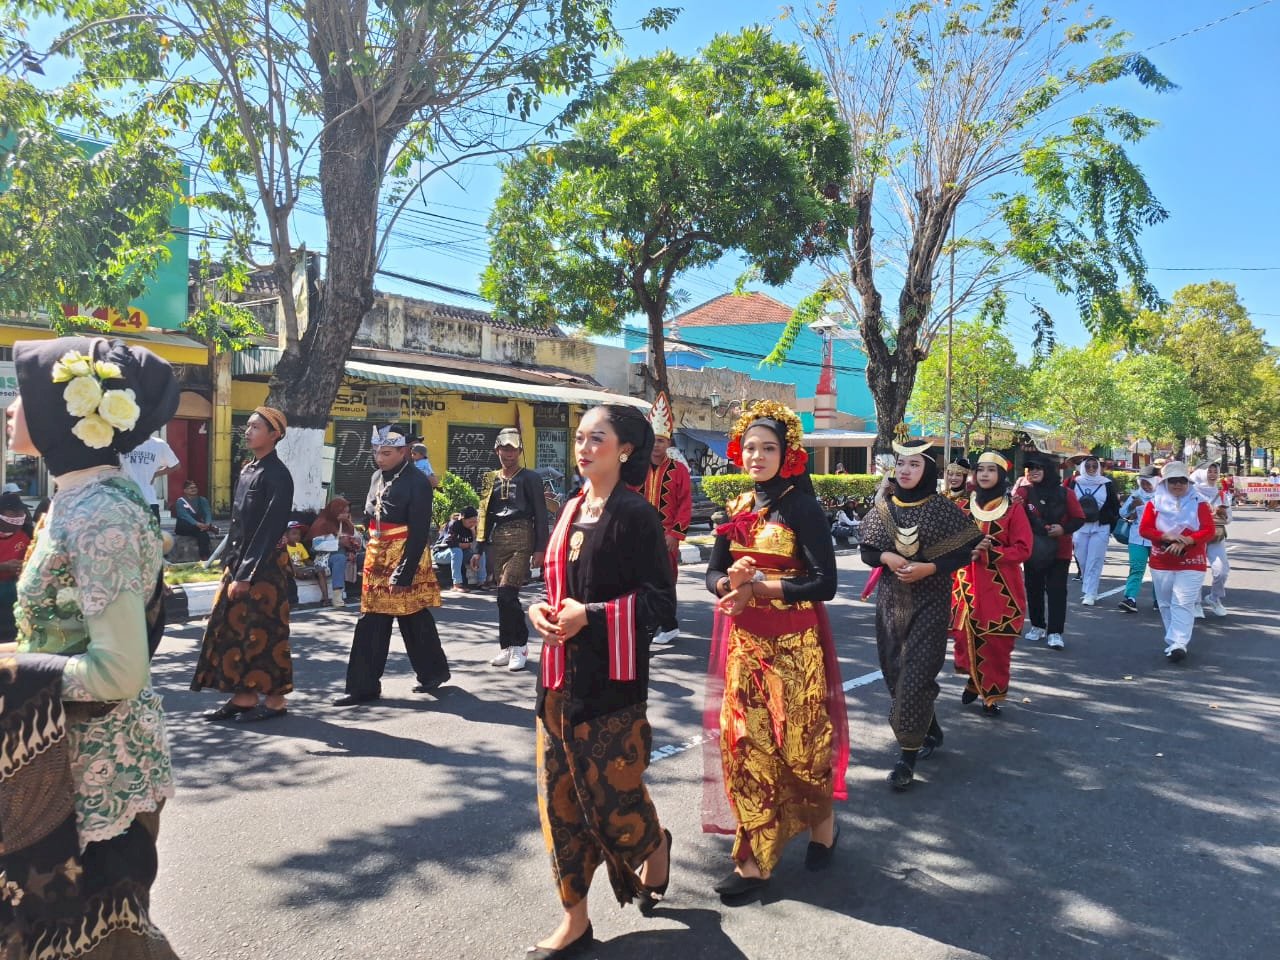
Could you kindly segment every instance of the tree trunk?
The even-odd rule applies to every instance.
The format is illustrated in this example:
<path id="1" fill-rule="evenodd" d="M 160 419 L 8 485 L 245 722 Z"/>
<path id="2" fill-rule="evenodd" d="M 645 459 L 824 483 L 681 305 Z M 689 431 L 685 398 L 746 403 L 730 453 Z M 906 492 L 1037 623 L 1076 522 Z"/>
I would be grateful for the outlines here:
<path id="1" fill-rule="evenodd" d="M 665 392 L 670 400 L 665 349 L 665 339 L 663 325 L 664 303 L 651 302 L 648 314 L 648 321 L 652 363 L 650 379 L 655 398 L 658 392 Z"/>
<path id="2" fill-rule="evenodd" d="M 326 108 L 341 119 L 329 123 L 321 137 L 320 184 L 328 233 L 323 286 L 311 307 L 310 316 L 296 349 L 287 345 L 271 381 L 268 404 L 282 410 L 290 420 L 286 439 L 280 446 L 280 456 L 294 476 L 296 509 L 318 509 L 326 500 L 323 471 L 323 440 L 332 404 L 341 385 L 347 356 L 360 324 L 374 302 L 374 288 L 378 190 L 387 156 L 387 144 L 379 142 L 363 109 L 349 109 L 339 112 Z"/>

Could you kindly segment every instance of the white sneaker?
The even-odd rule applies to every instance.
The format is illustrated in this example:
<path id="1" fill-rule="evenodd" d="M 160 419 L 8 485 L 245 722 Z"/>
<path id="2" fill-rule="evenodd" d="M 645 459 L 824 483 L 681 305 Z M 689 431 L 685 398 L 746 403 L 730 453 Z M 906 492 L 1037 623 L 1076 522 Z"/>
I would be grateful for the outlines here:
<path id="1" fill-rule="evenodd" d="M 1046 643 L 1049 648 L 1056 650 L 1061 650 L 1065 648 L 1065 644 L 1061 634 L 1054 633 L 1048 635 Z"/>
<path id="2" fill-rule="evenodd" d="M 333 607 L 338 608 L 344 607 L 346 603 L 345 598 L 340 594 L 333 594 L 330 599 L 330 602 Z"/>
<path id="3" fill-rule="evenodd" d="M 1204 609 L 1202 605 L 1197 605 L 1195 609 L 1194 615 L 1195 619 L 1205 619 L 1205 614 Z"/>
<path id="4" fill-rule="evenodd" d="M 510 659 L 507 669 L 512 672 L 518 672 L 524 669 L 527 663 L 527 646 L 510 647 Z"/>
<path id="5" fill-rule="evenodd" d="M 514 648 L 508 647 L 501 650 L 499 654 L 489 661 L 489 665 L 494 666 L 505 666 L 510 663 L 512 652 Z"/>
<path id="6" fill-rule="evenodd" d="M 1046 637 L 1046 630 L 1043 628 L 1034 626 L 1026 633 L 1026 639 L 1031 642 L 1038 642 L 1042 640 Z"/>
<path id="7" fill-rule="evenodd" d="M 668 645 L 680 637 L 680 629 L 677 627 L 667 631 L 661 631 L 655 634 L 652 642 L 657 645 Z"/>
<path id="8" fill-rule="evenodd" d="M 1092 606 L 1096 604 L 1096 596 L 1092 594 L 1085 594 L 1082 599 L 1082 604 L 1088 606 Z"/>
<path id="9" fill-rule="evenodd" d="M 1228 615 L 1228 611 L 1224 605 L 1220 600 L 1211 599 L 1208 606 L 1209 611 L 1218 617 L 1224 617 Z"/>

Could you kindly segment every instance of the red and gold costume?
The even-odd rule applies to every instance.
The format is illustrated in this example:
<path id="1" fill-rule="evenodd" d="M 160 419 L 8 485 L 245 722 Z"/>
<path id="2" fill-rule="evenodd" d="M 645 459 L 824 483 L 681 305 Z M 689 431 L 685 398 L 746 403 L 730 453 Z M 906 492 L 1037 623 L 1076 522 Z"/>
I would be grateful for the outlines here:
<path id="1" fill-rule="evenodd" d="M 1022 628 L 1027 604 L 1022 564 L 1031 554 L 1033 539 L 1030 523 L 1022 503 L 1005 496 L 987 509 L 978 505 L 975 494 L 960 506 L 977 524 L 983 536 L 993 541 L 991 547 L 979 553 L 978 558 L 957 571 L 954 578 L 952 604 L 952 632 L 954 640 L 954 664 L 957 673 L 968 675 L 967 689 L 980 697 L 986 706 L 1006 698 L 1009 684 L 1011 653 Z"/>
<path id="2" fill-rule="evenodd" d="M 682 542 L 686 537 L 692 514 L 692 484 L 689 469 L 677 459 L 669 458 L 657 465 L 650 464 L 641 493 L 657 511 L 665 534 Z M 671 439 L 674 431 L 674 418 L 666 393 L 658 393 L 649 413 L 649 420 L 656 437 Z M 678 575 L 679 557 L 679 543 L 669 551 L 671 558 L 673 575 Z"/>

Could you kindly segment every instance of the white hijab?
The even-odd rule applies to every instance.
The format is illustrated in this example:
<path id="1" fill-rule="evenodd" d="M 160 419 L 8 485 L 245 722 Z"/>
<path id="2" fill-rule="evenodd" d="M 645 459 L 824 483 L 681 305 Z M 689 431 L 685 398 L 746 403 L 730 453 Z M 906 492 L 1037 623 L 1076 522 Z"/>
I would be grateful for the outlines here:
<path id="1" fill-rule="evenodd" d="M 1208 477 L 1208 467 L 1203 467 L 1191 472 L 1191 479 L 1197 493 L 1212 506 L 1218 506 L 1221 502 L 1221 490 L 1215 485 L 1210 483 Z"/>
<path id="2" fill-rule="evenodd" d="M 1192 484 L 1188 484 L 1186 492 L 1181 498 L 1174 496 L 1163 478 L 1157 485 L 1152 501 L 1156 511 L 1156 526 L 1161 532 L 1178 534 L 1199 528 L 1198 515 L 1199 504 L 1206 501 L 1199 493 Z"/>
<path id="3" fill-rule="evenodd" d="M 1085 469 L 1085 460 L 1077 464 L 1077 474 L 1074 486 L 1078 494 L 1083 494 L 1099 500 L 1098 492 L 1104 488 L 1111 480 L 1102 473 L 1100 463 L 1098 474 L 1092 475 L 1088 474 Z"/>

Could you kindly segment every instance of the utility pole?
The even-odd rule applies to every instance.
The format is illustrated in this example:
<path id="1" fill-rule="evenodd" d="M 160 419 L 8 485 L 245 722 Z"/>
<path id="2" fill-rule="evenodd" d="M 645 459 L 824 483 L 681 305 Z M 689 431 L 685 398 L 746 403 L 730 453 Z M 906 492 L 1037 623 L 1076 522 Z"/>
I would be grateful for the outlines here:
<path id="1" fill-rule="evenodd" d="M 950 269 L 946 367 L 944 409 L 945 428 L 944 451 L 944 467 L 951 462 L 952 442 L 952 411 L 953 337 L 955 296 L 955 221 L 954 213 L 951 234 Z"/>

